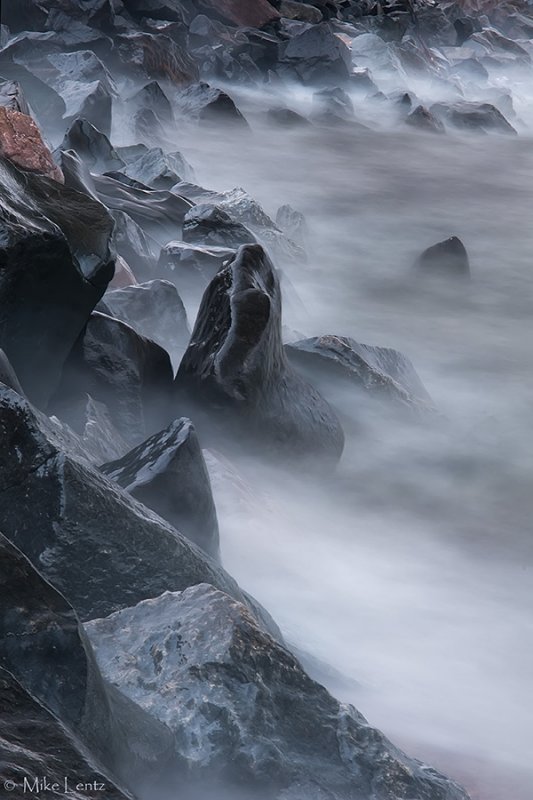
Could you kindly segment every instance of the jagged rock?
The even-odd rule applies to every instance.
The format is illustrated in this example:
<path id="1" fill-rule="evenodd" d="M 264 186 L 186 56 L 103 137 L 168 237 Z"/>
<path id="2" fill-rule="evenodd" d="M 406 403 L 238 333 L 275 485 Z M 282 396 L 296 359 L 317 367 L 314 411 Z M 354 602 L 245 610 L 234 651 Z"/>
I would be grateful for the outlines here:
<path id="1" fill-rule="evenodd" d="M 272 108 L 267 111 L 268 118 L 277 124 L 287 127 L 298 127 L 307 126 L 311 123 L 305 117 L 290 109 L 281 107 L 279 108 Z"/>
<path id="2" fill-rule="evenodd" d="M 351 71 L 351 53 L 349 48 L 345 43 L 332 29 L 329 23 L 323 22 L 309 28 L 297 35 L 281 46 L 280 55 L 280 60 L 292 69 L 293 74 L 305 83 L 314 84 L 338 85 L 339 81 L 348 81 Z"/>
<path id="3" fill-rule="evenodd" d="M 207 285 L 224 263 L 234 256 L 236 250 L 222 247 L 204 247 L 180 241 L 171 241 L 161 249 L 157 270 L 158 275 L 169 280 L 176 285 L 180 295 L 187 304 L 197 306 Z"/>
<path id="4" fill-rule="evenodd" d="M 309 380 L 337 407 L 343 421 L 359 424 L 359 415 L 368 405 L 373 406 L 376 400 L 381 401 L 387 406 L 406 411 L 416 417 L 422 417 L 433 414 L 435 410 L 432 402 L 409 359 L 394 349 L 378 347 L 361 344 L 350 338 L 328 335 L 299 341 L 285 345 L 285 350 L 291 363 Z M 358 394 L 359 402 L 355 402 L 354 392 Z"/>
<path id="5" fill-rule="evenodd" d="M 199 119 L 204 122 L 215 124 L 226 123 L 233 123 L 238 124 L 242 127 L 249 127 L 244 115 L 239 110 L 232 99 L 226 93 L 219 89 L 215 89 L 216 96 L 209 100 L 200 112 Z"/>
<path id="6" fill-rule="evenodd" d="M 331 88 L 327 87 L 313 94 L 313 99 L 315 104 L 317 116 L 326 118 L 331 117 L 347 121 L 353 120 L 354 114 L 354 108 L 350 97 L 346 91 L 339 87 Z"/>
<path id="7" fill-rule="evenodd" d="M 135 158 L 128 161 L 124 171 L 126 175 L 154 189 L 170 190 L 178 183 L 183 180 L 194 180 L 194 171 L 179 151 L 166 154 L 161 148 L 146 148 L 145 152 L 141 153 Z"/>
<path id="8" fill-rule="evenodd" d="M 87 166 L 91 172 L 103 172 L 115 169 L 121 170 L 125 165 L 106 135 L 96 128 L 92 123 L 85 119 L 76 119 L 66 133 L 60 148 L 63 152 L 73 150 Z"/>
<path id="9" fill-rule="evenodd" d="M 256 238 L 250 230 L 242 224 L 233 220 L 228 213 L 218 206 L 213 204 L 203 203 L 192 208 L 186 215 L 184 219 L 182 236 L 185 242 L 201 245 L 231 248 L 236 248 L 243 244 L 256 242 Z"/>
<path id="10" fill-rule="evenodd" d="M 112 210 L 111 215 L 115 221 L 114 242 L 116 250 L 130 266 L 137 278 L 144 280 L 154 275 L 155 271 L 155 261 L 153 251 L 149 240 L 140 226 L 127 214 L 119 210 Z"/>
<path id="11" fill-rule="evenodd" d="M 88 394 L 85 409 L 85 418 L 83 430 L 81 434 L 81 445 L 90 458 L 91 463 L 99 465 L 107 461 L 120 458 L 128 452 L 129 446 L 113 424 L 106 405 L 95 400 Z"/>
<path id="12" fill-rule="evenodd" d="M 496 107 L 490 103 L 477 103 L 461 102 L 450 105 L 438 103 L 431 106 L 430 112 L 445 123 L 462 130 L 489 132 L 496 132 L 515 135 L 517 132 Z"/>
<path id="13" fill-rule="evenodd" d="M 127 492 L 157 513 L 217 561 L 220 557 L 218 524 L 209 476 L 196 433 L 190 420 L 183 418 L 175 421 L 164 430 L 148 439 L 122 458 L 102 465 L 100 469 L 107 476 L 121 485 Z"/>
<path id="14" fill-rule="evenodd" d="M 15 797 L 14 791 L 29 793 L 32 789 L 43 797 L 44 793 L 34 789 L 36 776 L 46 776 L 49 785 L 56 784 L 64 792 L 65 782 L 70 790 L 72 800 L 94 800 L 95 792 L 100 788 L 110 800 L 132 800 L 132 795 L 116 786 L 113 779 L 102 768 L 96 768 L 94 762 L 72 734 L 68 733 L 64 726 L 52 712 L 21 685 L 19 681 L 7 670 L 0 668 L 0 724 L 2 732 L 0 743 L 0 762 L 2 766 L 2 780 L 7 792 L 12 786 L 11 796 Z M 81 775 L 87 788 L 75 789 L 80 783 Z"/>
<path id="15" fill-rule="evenodd" d="M 0 84 L 0 106 L 20 113 L 28 116 L 32 116 L 31 109 L 24 95 L 23 89 L 18 81 L 5 81 Z"/>
<path id="16" fill-rule="evenodd" d="M 66 109 L 65 103 L 56 91 L 22 65 L 11 61 L 2 61 L 0 68 L 0 74 L 5 78 L 18 83 L 21 87 L 25 98 L 33 110 L 36 119 L 45 130 L 54 132 L 58 128 Z"/>
<path id="17" fill-rule="evenodd" d="M 267 631 L 281 638 L 278 628 L 267 613 L 251 598 L 243 593 L 232 578 L 210 558 L 162 519 L 133 498 L 68 447 L 49 425 L 44 423 L 25 400 L 11 390 L 0 386 L 0 434 L 3 445 L 0 451 L 0 509 L 3 533 L 64 596 L 83 620 L 103 616 L 169 590 L 178 591 L 201 582 L 211 583 L 247 605 Z"/>
<path id="18" fill-rule="evenodd" d="M 257 0 L 252 4 L 245 0 L 199 0 L 200 6 L 204 8 L 206 11 L 214 13 L 225 21 L 240 26 L 244 26 L 254 28 L 259 28 L 270 22 L 277 20 L 280 15 L 267 0 Z"/>
<path id="19" fill-rule="evenodd" d="M 170 123 L 174 121 L 174 114 L 170 102 L 168 98 L 157 81 L 152 81 L 138 91 L 127 100 L 127 108 L 137 110 L 144 108 L 150 109 L 162 123 Z"/>
<path id="20" fill-rule="evenodd" d="M 290 205 L 286 204 L 278 209 L 276 217 L 276 225 L 293 241 L 298 245 L 305 249 L 308 236 L 308 229 L 305 217 L 302 213 L 294 209 Z"/>
<path id="21" fill-rule="evenodd" d="M 143 337 L 127 324 L 100 312 L 93 312 L 64 365 L 61 382 L 49 408 L 77 431 L 81 430 L 84 420 L 85 398 L 87 393 L 108 407 L 111 419 L 121 434 L 131 445 L 136 444 L 149 434 L 159 429 L 168 420 L 173 371 L 168 353 L 157 344 Z"/>
<path id="22" fill-rule="evenodd" d="M 59 168 L 54 162 L 51 153 L 43 140 L 38 128 L 32 118 L 25 113 L 0 105 L 0 156 L 9 160 L 23 170 L 44 175 L 56 181 L 63 182 L 63 174 Z"/>
<path id="23" fill-rule="evenodd" d="M 281 451 L 297 457 L 303 454 L 320 456 L 322 466 L 339 458 L 343 447 L 343 434 L 337 419 L 321 395 L 296 373 L 289 364 L 281 344 L 281 296 L 278 278 L 271 262 L 261 246 L 242 246 L 230 263 L 218 272 L 205 292 L 190 343 L 178 371 L 176 382 L 180 397 L 194 409 L 197 425 L 202 408 L 207 413 L 203 423 L 209 431 L 223 439 L 234 436 L 246 447 L 243 435 L 248 434 L 253 445 L 259 440 L 271 451 Z"/>
<path id="24" fill-rule="evenodd" d="M 0 323 L 0 345 L 5 351 L 26 393 L 40 407 L 44 407 L 57 386 L 65 359 L 93 309 L 103 294 L 113 274 L 114 262 L 110 248 L 112 221 L 104 206 L 89 197 L 44 177 L 20 172 L 7 161 L 0 159 L 0 301 L 2 308 Z"/>
<path id="25" fill-rule="evenodd" d="M 157 343 L 169 353 L 174 363 L 179 362 L 190 338 L 190 333 L 185 308 L 174 284 L 168 281 L 159 279 L 107 292 L 101 302 L 108 310 L 104 312 L 128 324 L 142 336 Z"/>
<path id="26" fill-rule="evenodd" d="M 470 266 L 467 251 L 459 238 L 453 236 L 425 250 L 416 261 L 415 266 L 418 273 L 422 275 L 458 278 L 470 278 Z"/>
<path id="27" fill-rule="evenodd" d="M 31 697 L 41 708 L 41 716 L 49 719 L 49 731 L 58 734 L 59 720 L 65 727 L 62 746 L 67 746 L 70 738 L 70 752 L 81 760 L 79 748 L 74 746 L 75 737 L 84 747 L 97 772 L 102 764 L 110 773 L 111 790 L 118 784 L 113 775 L 133 788 L 140 778 L 156 780 L 159 772 L 171 769 L 175 751 L 171 732 L 113 687 L 106 684 L 98 668 L 88 639 L 71 606 L 39 573 L 28 559 L 0 533 L 0 583 L 3 599 L 2 613 L 0 617 L 0 667 L 12 675 L 26 696 L 26 708 Z M 56 726 L 52 726 L 51 715 L 56 718 Z M 86 777 L 80 774 L 77 783 Z"/>
<path id="28" fill-rule="evenodd" d="M 136 68 L 150 78 L 166 78 L 177 86 L 186 86 L 198 80 L 198 68 L 185 49 L 166 35 L 140 32 L 119 35 L 115 39 L 116 49 L 124 67 L 131 73 L 132 68 Z"/>
<path id="29" fill-rule="evenodd" d="M 165 595 L 85 625 L 104 675 L 144 709 L 169 726 L 175 732 L 179 750 L 193 774 L 198 774 L 211 783 L 204 796 L 210 800 L 220 795 L 220 785 L 228 788 L 228 796 L 259 796 L 268 800 L 341 800 L 409 798 L 415 800 L 469 800 L 460 786 L 398 750 L 352 706 L 340 703 L 308 676 L 294 656 L 259 629 L 245 608 L 220 591 L 205 584 Z"/>
<path id="30" fill-rule="evenodd" d="M 165 141 L 165 131 L 159 119 L 151 108 L 143 108 L 135 112 L 133 119 L 133 129 L 137 139 L 150 143 L 150 145 L 159 145 Z"/>
<path id="31" fill-rule="evenodd" d="M 412 127 L 432 133 L 444 133 L 445 129 L 443 123 L 428 110 L 428 109 L 421 105 L 419 105 L 406 117 L 405 122 Z"/>
<path id="32" fill-rule="evenodd" d="M 15 372 L 4 351 L 0 347 L 0 383 L 12 389 L 20 395 L 24 396 L 24 392 L 17 377 Z"/>
<path id="33" fill-rule="evenodd" d="M 115 261 L 115 271 L 114 276 L 109 285 L 109 289 L 121 289 L 138 283 L 135 276 L 127 263 L 122 256 L 117 255 Z"/>
<path id="34" fill-rule="evenodd" d="M 281 0 L 279 7 L 279 11 L 282 16 L 289 19 L 293 19 L 312 24 L 320 23 L 323 19 L 323 15 L 319 8 L 302 2 L 296 2 L 296 0 Z"/>

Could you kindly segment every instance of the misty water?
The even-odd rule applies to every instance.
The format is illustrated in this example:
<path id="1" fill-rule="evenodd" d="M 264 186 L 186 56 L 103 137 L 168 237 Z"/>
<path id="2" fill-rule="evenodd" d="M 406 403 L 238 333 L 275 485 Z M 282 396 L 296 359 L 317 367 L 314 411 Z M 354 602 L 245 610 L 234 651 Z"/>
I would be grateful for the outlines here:
<path id="1" fill-rule="evenodd" d="M 324 679 L 337 696 L 352 703 L 402 747 L 464 781 L 474 797 L 526 800 L 533 790 L 530 678 L 533 673 L 531 606 L 532 427 L 533 351 L 530 342 L 533 236 L 531 224 L 532 144 L 530 137 L 427 135 L 405 130 L 304 129 L 297 132 L 267 125 L 260 113 L 262 98 L 243 98 L 254 133 L 181 131 L 175 144 L 194 165 L 198 184 L 222 191 L 241 185 L 275 218 L 276 209 L 286 202 L 305 214 L 309 229 L 308 264 L 285 264 L 284 322 L 289 336 L 344 335 L 368 344 L 394 347 L 409 356 L 442 416 L 430 424 L 410 421 L 376 408 L 364 409 L 356 396 L 327 397 L 350 422 L 345 454 L 333 478 L 320 479 L 286 465 L 265 466 L 262 458 L 233 459 L 234 479 L 214 481 L 225 567 L 270 610 L 290 642 L 339 671 Z M 411 272 L 413 261 L 424 248 L 453 234 L 460 237 L 469 251 L 473 281 L 458 286 L 420 285 Z"/>

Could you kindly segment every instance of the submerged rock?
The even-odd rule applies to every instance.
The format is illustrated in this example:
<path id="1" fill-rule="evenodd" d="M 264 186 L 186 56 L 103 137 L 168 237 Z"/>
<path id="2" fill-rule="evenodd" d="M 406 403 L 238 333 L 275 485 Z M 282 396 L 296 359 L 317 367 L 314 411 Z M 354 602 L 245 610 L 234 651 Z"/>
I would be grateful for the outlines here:
<path id="1" fill-rule="evenodd" d="M 448 239 L 438 243 L 427 249 L 421 254 L 415 263 L 415 268 L 420 275 L 456 278 L 470 278 L 469 258 L 465 247 L 458 237 L 453 236 Z"/>
<path id="2" fill-rule="evenodd" d="M 245 444 L 246 435 L 253 442 L 261 441 L 271 451 L 281 451 L 287 456 L 296 457 L 304 455 L 321 457 L 324 464 L 338 459 L 343 449 L 343 433 L 337 418 L 319 393 L 290 366 L 283 349 L 281 338 L 281 296 L 278 278 L 270 260 L 260 245 L 243 246 L 228 265 L 222 268 L 212 280 L 204 295 L 190 343 L 179 369 L 176 382 L 182 401 L 206 413 L 205 426 L 217 425 L 223 437 L 236 437 L 240 445 Z"/>
<path id="3" fill-rule="evenodd" d="M 184 418 L 175 421 L 167 428 L 151 437 L 119 460 L 104 464 L 100 468 L 103 473 L 118 483 L 131 495 L 155 511 L 188 538 L 215 559 L 219 560 L 219 538 L 218 525 L 209 476 L 196 433 L 191 421 Z"/>
<path id="4" fill-rule="evenodd" d="M 432 133 L 444 133 L 445 129 L 443 123 L 426 108 L 419 104 L 406 118 L 405 123 L 420 130 Z"/>
<path id="5" fill-rule="evenodd" d="M 85 625 L 104 675 L 143 708 L 174 731 L 180 752 L 191 772 L 204 778 L 208 800 L 219 797 L 221 787 L 227 787 L 228 795 L 240 797 L 259 796 L 265 800 L 343 800 L 409 798 L 413 800 L 468 800 L 461 787 L 397 749 L 353 707 L 340 703 L 307 675 L 296 658 L 258 627 L 245 608 L 224 593 L 204 584 L 150 600 Z"/>
<path id="6" fill-rule="evenodd" d="M 432 114 L 444 122 L 458 129 L 469 131 L 494 132 L 515 135 L 517 132 L 498 109 L 490 103 L 462 102 L 450 105 L 438 103 L 431 106 L 430 110 Z"/>

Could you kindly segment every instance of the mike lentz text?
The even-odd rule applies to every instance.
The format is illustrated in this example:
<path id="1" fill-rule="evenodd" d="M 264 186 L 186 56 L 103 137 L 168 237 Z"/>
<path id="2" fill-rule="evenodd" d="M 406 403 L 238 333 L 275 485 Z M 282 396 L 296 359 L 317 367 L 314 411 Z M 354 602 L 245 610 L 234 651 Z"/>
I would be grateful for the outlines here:
<path id="1" fill-rule="evenodd" d="M 3 785 L 4 789 L 9 792 L 21 791 L 23 794 L 38 797 L 41 795 L 49 796 L 49 793 L 65 796 L 71 795 L 80 792 L 104 792 L 107 788 L 106 784 L 98 781 L 79 781 L 65 776 L 58 780 L 57 778 L 51 779 L 47 777 L 24 777 L 21 783 L 10 780 L 6 780 Z"/>

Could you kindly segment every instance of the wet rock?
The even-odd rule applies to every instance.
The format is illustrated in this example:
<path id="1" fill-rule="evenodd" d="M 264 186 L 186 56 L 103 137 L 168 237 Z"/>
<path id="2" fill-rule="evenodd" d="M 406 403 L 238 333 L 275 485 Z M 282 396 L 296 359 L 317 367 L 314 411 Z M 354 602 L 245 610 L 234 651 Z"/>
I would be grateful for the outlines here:
<path id="1" fill-rule="evenodd" d="M 169 427 L 150 438 L 119 460 L 104 464 L 100 469 L 107 476 L 121 485 L 127 492 L 157 513 L 217 561 L 220 557 L 218 524 L 209 476 L 196 433 L 191 421 L 185 418 L 174 421 Z"/>
<path id="2" fill-rule="evenodd" d="M 63 126 L 61 122 L 66 109 L 65 103 L 56 91 L 22 65 L 11 61 L 1 61 L 0 74 L 11 81 L 16 81 L 21 87 L 25 98 L 33 110 L 36 119 L 44 130 L 54 132 Z"/>
<path id="3" fill-rule="evenodd" d="M 342 38 L 335 33 L 327 21 L 313 26 L 294 37 L 280 47 L 280 60 L 290 68 L 294 74 L 303 82 L 308 84 L 337 85 L 348 80 L 351 72 L 351 51 Z"/>
<path id="4" fill-rule="evenodd" d="M 234 25 L 255 28 L 259 28 L 279 18 L 279 14 L 267 0 L 257 0 L 252 4 L 245 0 L 199 0 L 200 6 L 208 13 L 215 14 L 223 20 Z"/>
<path id="5" fill-rule="evenodd" d="M 301 2 L 296 2 L 296 0 L 281 0 L 279 7 L 279 12 L 283 17 L 313 24 L 320 23 L 323 19 L 322 11 L 312 5 Z"/>
<path id="6" fill-rule="evenodd" d="M 25 171 L 33 172 L 44 175 L 56 181 L 63 182 L 63 176 L 61 171 L 54 162 L 51 153 L 44 142 L 37 126 L 31 117 L 24 113 L 0 105 L 0 156 L 10 160 L 18 167 Z"/>
<path id="7" fill-rule="evenodd" d="M 233 220 L 228 213 L 216 205 L 205 203 L 193 207 L 185 216 L 182 235 L 185 242 L 212 247 L 236 248 L 245 243 L 255 243 L 256 239 L 250 230 L 242 224 Z"/>
<path id="8" fill-rule="evenodd" d="M 157 270 L 159 276 L 174 283 L 185 303 L 197 307 L 204 291 L 208 284 L 222 265 L 235 255 L 235 249 L 220 247 L 204 247 L 180 241 L 171 241 L 161 249 Z"/>
<path id="9" fill-rule="evenodd" d="M 495 132 L 516 135 L 516 131 L 503 115 L 494 105 L 487 103 L 460 102 L 452 105 L 441 103 L 432 105 L 430 109 L 431 113 L 445 123 L 458 129 L 468 131 Z"/>
<path id="10" fill-rule="evenodd" d="M 340 703 L 308 676 L 296 658 L 257 627 L 244 607 L 211 586 L 199 585 L 182 592 L 168 593 L 103 619 L 90 622 L 85 626 L 104 675 L 132 699 L 173 730 L 181 753 L 193 772 L 210 781 L 212 793 L 206 788 L 206 798 L 216 797 L 216 786 L 227 785 L 230 796 L 248 796 L 258 794 L 266 800 L 331 798 L 337 800 L 371 797 L 380 800 L 404 796 L 417 800 L 468 800 L 461 787 L 397 749 L 352 706 Z"/>
<path id="11" fill-rule="evenodd" d="M 136 68 L 143 74 L 153 79 L 166 78 L 177 86 L 186 86 L 198 80 L 198 68 L 185 49 L 166 35 L 140 32 L 118 35 L 115 40 L 117 53 L 122 61 L 123 68 L 129 73 Z"/>
<path id="12" fill-rule="evenodd" d="M 13 366 L 26 393 L 39 407 L 44 407 L 58 384 L 62 367 L 74 343 L 113 275 L 114 259 L 111 250 L 112 220 L 104 207 L 91 198 L 44 177 L 20 172 L 8 162 L 0 159 L 0 300 L 2 308 L 0 323 L 0 344 Z"/>
<path id="13" fill-rule="evenodd" d="M 174 363 L 179 361 L 188 343 L 190 335 L 186 312 L 182 301 L 174 284 L 168 281 L 159 279 L 106 292 L 102 302 L 108 310 L 104 312 L 128 324 L 142 336 L 157 343 L 169 353 Z"/>
<path id="14" fill-rule="evenodd" d="M 416 261 L 415 266 L 416 271 L 421 275 L 456 278 L 470 278 L 470 267 L 468 254 L 463 244 L 459 238 L 454 236 L 425 250 Z"/>
<path id="15" fill-rule="evenodd" d="M 172 123 L 174 120 L 174 114 L 170 102 L 168 98 L 157 81 L 152 81 L 138 91 L 127 100 L 127 108 L 136 111 L 143 108 L 150 109 L 162 123 Z"/>
<path id="16" fill-rule="evenodd" d="M 164 153 L 161 148 L 146 148 L 143 153 L 128 161 L 125 170 L 126 175 L 155 189 L 169 190 L 182 180 L 194 180 L 194 171 L 180 152 Z"/>
<path id="17" fill-rule="evenodd" d="M 315 107 L 315 115 L 321 117 L 332 117 L 350 122 L 354 116 L 354 108 L 350 97 L 346 91 L 339 87 L 333 88 L 325 88 L 313 94 L 313 98 Z"/>
<path id="18" fill-rule="evenodd" d="M 208 102 L 200 112 L 199 119 L 204 122 L 214 124 L 218 123 L 237 124 L 242 127 L 248 127 L 248 123 L 242 113 L 239 111 L 234 102 L 224 91 L 216 89 L 217 96 Z"/>
<path id="19" fill-rule="evenodd" d="M 432 133 L 444 133 L 445 129 L 443 123 L 428 110 L 428 109 L 421 105 L 418 105 L 406 118 L 405 123 L 420 130 Z"/>
<path id="20" fill-rule="evenodd" d="M 131 285 L 136 285 L 138 282 L 130 267 L 121 255 L 117 255 L 115 261 L 115 270 L 113 278 L 109 285 L 109 289 L 121 289 Z"/>
<path id="21" fill-rule="evenodd" d="M 115 221 L 114 238 L 115 247 L 117 251 L 131 268 L 136 277 L 145 280 L 152 277 L 155 273 L 155 261 L 153 253 L 157 246 L 155 242 L 153 247 L 141 227 L 127 214 L 119 210 L 112 210 L 111 215 Z"/>
<path id="22" fill-rule="evenodd" d="M 177 591 L 202 582 L 211 583 L 247 605 L 266 630 L 281 638 L 279 631 L 269 616 L 254 600 L 243 593 L 227 573 L 183 535 L 67 448 L 23 399 L 9 389 L 0 387 L 0 429 L 3 445 L 0 451 L 0 509 L 3 533 L 62 594 L 83 620 L 103 616 L 169 590 Z M 46 669 L 42 674 L 46 680 L 48 673 Z"/>
<path id="23" fill-rule="evenodd" d="M 281 108 L 270 108 L 267 113 L 269 119 L 277 124 L 285 127 L 292 128 L 307 126 L 311 123 L 303 116 L 292 110 L 287 108 L 279 107 Z"/>
<path id="24" fill-rule="evenodd" d="M 90 171 L 100 173 L 115 169 L 119 170 L 125 166 L 107 136 L 95 127 L 92 123 L 85 119 L 76 119 L 65 134 L 60 150 L 65 151 L 73 150 L 86 165 Z"/>
<path id="25" fill-rule="evenodd" d="M 78 339 L 64 365 L 61 383 L 50 404 L 50 409 L 75 430 L 80 431 L 84 422 L 85 400 L 87 394 L 106 405 L 113 423 L 130 446 L 136 444 L 151 433 L 161 428 L 169 418 L 170 399 L 173 379 L 173 371 L 168 353 L 156 343 L 140 335 L 130 325 L 99 312 L 93 312 L 83 332 Z"/>
<path id="26" fill-rule="evenodd" d="M 205 417 L 202 424 L 213 436 L 226 441 L 235 436 L 239 444 L 255 446 L 259 440 L 267 451 L 281 452 L 292 457 L 306 455 L 320 457 L 323 466 L 339 457 L 343 447 L 343 434 L 337 419 L 326 402 L 289 364 L 281 344 L 281 296 L 278 278 L 271 262 L 260 245 L 243 246 L 232 261 L 217 273 L 204 294 L 190 343 L 178 371 L 176 382 L 179 397 L 196 409 L 194 420 L 198 423 L 200 412 L 204 409 Z"/>
<path id="27" fill-rule="evenodd" d="M 20 113 L 31 117 L 32 113 L 29 105 L 24 95 L 23 89 L 18 81 L 5 81 L 0 84 L 0 106 Z"/>
<path id="28" fill-rule="evenodd" d="M 305 249 L 309 233 L 307 223 L 304 215 L 287 204 L 285 204 L 278 209 L 276 217 L 276 225 L 293 241 L 298 245 Z"/>
<path id="29" fill-rule="evenodd" d="M 83 429 L 81 433 L 81 446 L 93 464 L 99 465 L 107 461 L 120 458 L 128 452 L 129 446 L 112 422 L 107 407 L 102 403 L 95 400 L 88 394 L 85 409 L 85 416 Z"/>
<path id="30" fill-rule="evenodd" d="M 335 404 L 342 416 L 343 421 L 359 422 L 359 415 L 378 400 L 389 407 L 420 417 L 434 413 L 434 406 L 429 396 L 409 359 L 394 349 L 365 345 L 347 337 L 327 335 L 299 341 L 285 345 L 285 350 L 291 363 L 327 397 Z"/>
<path id="31" fill-rule="evenodd" d="M 159 119 L 152 109 L 146 108 L 137 110 L 133 117 L 133 130 L 137 139 L 148 143 L 151 145 L 157 145 L 165 142 L 165 131 Z"/>
<path id="32" fill-rule="evenodd" d="M 32 564 L 4 535 L 0 534 L 0 585 L 4 599 L 0 625 L 0 667 L 10 673 L 24 690 L 66 726 L 67 731 L 84 745 L 96 761 L 133 787 L 145 770 L 154 780 L 158 770 L 169 766 L 174 753 L 172 737 L 169 731 L 111 686 L 107 686 L 99 671 L 89 641 L 72 607 L 39 573 Z"/>
<path id="33" fill-rule="evenodd" d="M 4 351 L 0 347 L 0 383 L 12 389 L 20 395 L 24 396 L 24 392 L 17 377 L 15 372 Z"/>

